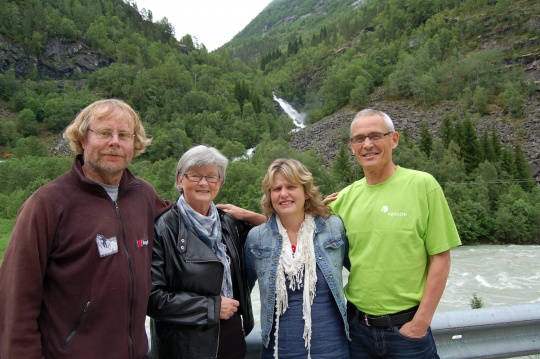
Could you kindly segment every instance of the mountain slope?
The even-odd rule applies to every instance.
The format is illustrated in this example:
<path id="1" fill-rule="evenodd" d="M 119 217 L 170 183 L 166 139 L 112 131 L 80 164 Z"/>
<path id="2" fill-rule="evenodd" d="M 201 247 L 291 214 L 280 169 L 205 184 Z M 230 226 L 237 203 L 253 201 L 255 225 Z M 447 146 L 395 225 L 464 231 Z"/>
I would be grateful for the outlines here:
<path id="1" fill-rule="evenodd" d="M 428 120 L 431 131 L 435 135 L 445 113 L 456 111 L 461 117 L 472 116 L 479 132 L 494 124 L 501 133 L 501 138 L 506 144 L 522 143 L 530 160 L 538 162 L 539 145 L 538 134 L 538 96 L 540 77 L 540 5 L 533 1 L 452 1 L 422 2 L 401 0 L 371 1 L 303 1 L 292 0 L 273 2 L 224 48 L 263 70 L 276 92 L 299 110 L 308 113 L 308 122 L 313 123 L 334 113 L 345 106 L 353 111 L 370 106 L 378 106 L 405 119 L 404 126 L 411 134 L 418 133 L 421 120 Z M 408 104 L 398 107 L 408 112 L 393 111 L 396 103 Z M 301 36 L 303 42 L 291 50 L 291 44 L 296 45 Z"/>

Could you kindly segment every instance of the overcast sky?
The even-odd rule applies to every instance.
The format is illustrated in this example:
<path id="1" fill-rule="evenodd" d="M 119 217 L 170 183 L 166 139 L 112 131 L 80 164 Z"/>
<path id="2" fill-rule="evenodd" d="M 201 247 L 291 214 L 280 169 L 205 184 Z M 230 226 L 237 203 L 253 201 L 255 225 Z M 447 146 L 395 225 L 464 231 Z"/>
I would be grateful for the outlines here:
<path id="1" fill-rule="evenodd" d="M 143 9 L 151 10 L 154 22 L 166 17 L 175 29 L 175 35 L 179 39 L 188 33 L 197 38 L 199 43 L 205 45 L 208 51 L 213 51 L 230 40 L 239 32 L 269 4 L 272 0 L 136 0 L 139 11 Z"/>

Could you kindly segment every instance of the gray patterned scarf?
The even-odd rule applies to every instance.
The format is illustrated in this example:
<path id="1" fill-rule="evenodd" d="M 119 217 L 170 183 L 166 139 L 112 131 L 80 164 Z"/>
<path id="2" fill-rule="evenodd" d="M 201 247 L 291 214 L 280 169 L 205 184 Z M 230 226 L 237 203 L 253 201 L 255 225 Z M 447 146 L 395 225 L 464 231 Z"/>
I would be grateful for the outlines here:
<path id="1" fill-rule="evenodd" d="M 224 297 L 233 298 L 232 280 L 229 259 L 226 253 L 226 246 L 222 241 L 222 235 L 221 224 L 218 211 L 214 203 L 211 203 L 210 210 L 210 214 L 207 216 L 202 215 L 191 208 L 182 195 L 178 200 L 177 204 L 181 217 L 188 229 L 192 231 L 213 251 L 224 266 L 224 274 L 221 293 Z"/>

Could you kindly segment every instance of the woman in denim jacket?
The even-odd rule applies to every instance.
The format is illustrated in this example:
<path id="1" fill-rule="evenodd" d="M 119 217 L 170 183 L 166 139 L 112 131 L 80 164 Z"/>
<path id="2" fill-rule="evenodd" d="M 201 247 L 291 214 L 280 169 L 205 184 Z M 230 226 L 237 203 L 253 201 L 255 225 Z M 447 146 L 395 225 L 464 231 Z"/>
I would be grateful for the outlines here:
<path id="1" fill-rule="evenodd" d="M 327 207 L 322 203 L 318 188 L 314 186 L 312 175 L 301 162 L 291 159 L 278 159 L 270 165 L 262 185 L 264 194 L 262 200 L 263 213 L 269 221 L 249 231 L 245 249 L 247 275 L 250 288 L 258 280 L 260 290 L 262 347 L 261 358 L 333 358 L 349 358 L 348 345 L 348 326 L 342 280 L 342 269 L 348 247 L 344 227 L 340 218 L 336 216 L 330 216 Z"/>

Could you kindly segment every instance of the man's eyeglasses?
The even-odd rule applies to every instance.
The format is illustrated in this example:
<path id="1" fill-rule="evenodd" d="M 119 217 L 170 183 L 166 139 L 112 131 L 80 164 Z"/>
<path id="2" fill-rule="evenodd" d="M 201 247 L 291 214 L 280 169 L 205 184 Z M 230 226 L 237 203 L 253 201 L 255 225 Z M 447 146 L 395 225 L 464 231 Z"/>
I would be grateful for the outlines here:
<path id="1" fill-rule="evenodd" d="M 350 142 L 353 144 L 363 144 L 368 137 L 371 142 L 381 141 L 385 136 L 391 135 L 393 132 L 391 131 L 386 133 L 376 132 L 372 133 L 366 136 L 362 135 L 358 135 L 352 138 L 350 138 Z"/>
<path id="2" fill-rule="evenodd" d="M 205 176 L 196 174 L 193 175 L 189 174 L 184 174 L 184 177 L 193 182 L 200 182 L 204 177 L 208 183 L 215 183 L 219 182 L 220 178 L 220 176 L 216 176 L 212 175 Z"/>
<path id="3" fill-rule="evenodd" d="M 125 131 L 115 132 L 111 130 L 105 129 L 96 129 L 98 130 L 87 129 L 92 132 L 93 132 L 98 139 L 109 140 L 115 135 L 117 135 L 118 139 L 122 141 L 127 141 L 132 140 L 135 136 L 135 135 L 129 132 Z"/>

